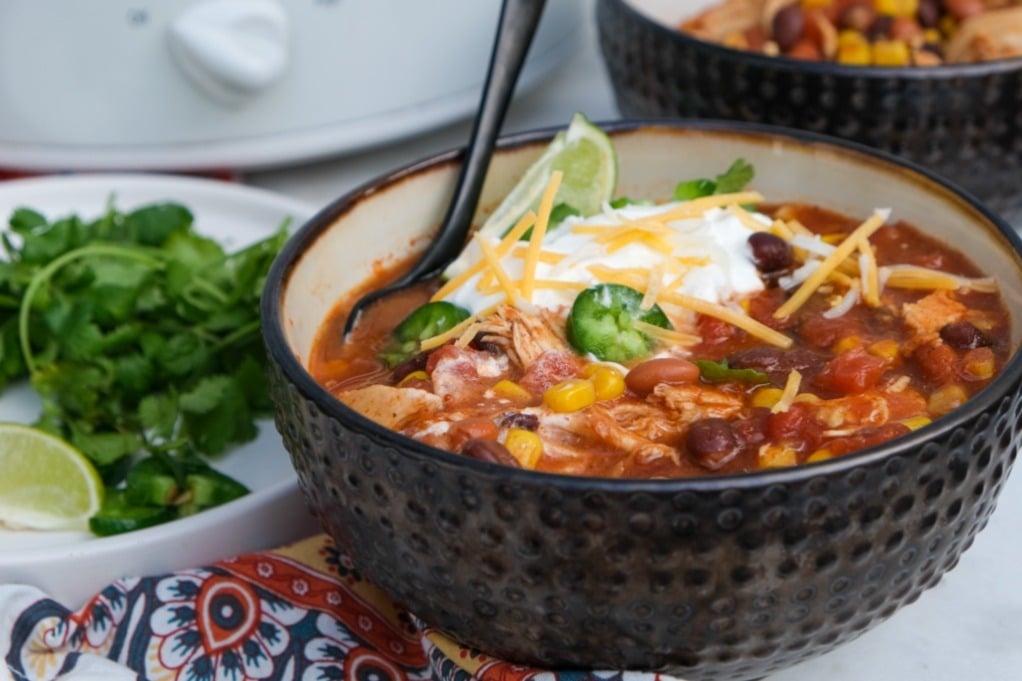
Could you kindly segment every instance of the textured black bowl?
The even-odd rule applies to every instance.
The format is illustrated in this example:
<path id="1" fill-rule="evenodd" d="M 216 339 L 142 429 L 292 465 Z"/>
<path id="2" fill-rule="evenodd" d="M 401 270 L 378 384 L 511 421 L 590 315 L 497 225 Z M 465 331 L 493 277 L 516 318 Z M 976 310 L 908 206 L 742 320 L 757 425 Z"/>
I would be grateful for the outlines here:
<path id="1" fill-rule="evenodd" d="M 648 118 L 653 116 L 715 118 L 788 126 L 863 143 L 907 158 L 962 185 L 1011 221 L 1022 219 L 1022 58 L 977 64 L 916 68 L 855 67 L 758 55 L 695 39 L 652 17 L 644 8 L 658 6 L 657 11 L 681 19 L 718 0 L 691 0 L 671 4 L 646 0 L 597 0 L 596 13 L 599 43 L 621 115 L 628 118 Z"/>
<path id="2" fill-rule="evenodd" d="M 693 680 L 757 678 L 838 646 L 877 624 L 939 581 L 986 523 L 1013 462 L 1020 430 L 1022 362 L 1017 354 L 994 383 L 959 410 L 895 442 L 824 463 L 741 476 L 679 480 L 611 480 L 565 477 L 504 468 L 433 449 L 393 433 L 343 406 L 312 380 L 303 366 L 320 323 L 335 302 L 393 250 L 403 253 L 439 221 L 455 178 L 459 155 L 451 152 L 397 171 L 333 202 L 296 233 L 272 267 L 263 302 L 264 335 L 269 349 L 277 424 L 313 512 L 359 569 L 412 612 L 462 642 L 506 659 L 559 668 L 667 670 Z M 703 122 L 673 125 L 626 123 L 609 126 L 620 154 L 621 194 L 662 196 L 678 177 L 698 176 L 742 156 L 757 166 L 757 187 L 774 200 L 801 198 L 861 214 L 875 205 L 894 206 L 895 215 L 926 226 L 962 247 L 1001 282 L 1014 318 L 1013 335 L 1017 347 L 1022 315 L 1022 243 L 1003 221 L 931 176 L 859 147 L 758 127 Z M 491 209 L 553 133 L 546 131 L 506 139 L 492 166 L 482 207 Z"/>

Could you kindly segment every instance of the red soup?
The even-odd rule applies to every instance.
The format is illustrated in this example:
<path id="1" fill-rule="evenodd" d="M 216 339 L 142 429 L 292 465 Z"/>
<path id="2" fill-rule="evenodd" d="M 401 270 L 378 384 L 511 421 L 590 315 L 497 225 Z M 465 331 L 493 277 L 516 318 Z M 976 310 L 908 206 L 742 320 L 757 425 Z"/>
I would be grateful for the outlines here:
<path id="1" fill-rule="evenodd" d="M 372 307 L 347 343 L 340 334 L 351 301 L 342 301 L 323 326 L 310 365 L 313 376 L 346 404 L 395 431 L 442 449 L 506 465 L 567 474 L 615 477 L 672 477 L 744 472 L 821 461 L 899 437 L 956 408 L 991 381 L 1008 357 L 1009 319 L 994 284 L 958 251 L 879 211 L 864 221 L 805 204 L 760 205 L 747 193 L 655 206 L 636 206 L 585 219 L 571 219 L 527 242 L 512 234 L 486 242 L 453 273 Z M 366 284 L 374 287 L 395 276 L 397 268 Z"/>

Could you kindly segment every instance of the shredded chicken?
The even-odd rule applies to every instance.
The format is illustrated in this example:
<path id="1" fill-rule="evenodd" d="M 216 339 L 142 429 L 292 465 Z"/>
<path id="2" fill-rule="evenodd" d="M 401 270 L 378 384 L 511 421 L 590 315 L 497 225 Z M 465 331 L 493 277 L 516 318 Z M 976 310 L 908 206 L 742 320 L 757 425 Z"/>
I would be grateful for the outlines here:
<path id="1" fill-rule="evenodd" d="M 676 425 L 668 420 L 663 410 L 649 405 L 607 405 L 596 403 L 585 411 L 587 425 L 604 441 L 611 446 L 624 451 L 636 460 L 644 463 L 669 456 L 676 464 L 680 462 L 679 452 L 673 447 L 660 441 L 666 435 L 679 435 Z"/>
<path id="2" fill-rule="evenodd" d="M 727 418 L 734 415 L 743 408 L 742 398 L 717 389 L 701 385 L 689 384 L 680 385 L 660 384 L 655 387 L 653 394 L 648 399 L 661 404 L 669 411 L 668 417 L 688 423 L 704 418 L 715 417 Z"/>
<path id="3" fill-rule="evenodd" d="M 558 331 L 559 326 L 551 317 L 549 312 L 544 310 L 537 314 L 525 313 L 510 305 L 504 305 L 480 324 L 479 331 L 484 342 L 489 342 L 499 346 L 521 367 L 528 367 L 543 353 L 552 350 L 569 350 L 567 342 Z"/>
<path id="4" fill-rule="evenodd" d="M 413 419 L 438 412 L 442 407 L 444 401 L 439 396 L 424 390 L 413 388 L 399 388 L 382 385 L 372 385 L 340 393 L 338 398 L 354 410 L 386 427 L 396 430 L 400 430 Z"/>
<path id="5" fill-rule="evenodd" d="M 964 20 L 952 36 L 947 46 L 946 59 L 947 63 L 968 63 L 1014 57 L 1022 55 L 1022 7 L 1006 7 L 1008 8 L 989 10 L 972 16 Z"/>
<path id="6" fill-rule="evenodd" d="M 939 332 L 942 327 L 949 323 L 962 320 L 969 310 L 945 291 L 939 290 L 924 297 L 915 303 L 908 303 L 903 306 L 902 312 L 906 325 L 911 332 L 913 337 L 906 345 L 908 349 L 939 339 Z"/>

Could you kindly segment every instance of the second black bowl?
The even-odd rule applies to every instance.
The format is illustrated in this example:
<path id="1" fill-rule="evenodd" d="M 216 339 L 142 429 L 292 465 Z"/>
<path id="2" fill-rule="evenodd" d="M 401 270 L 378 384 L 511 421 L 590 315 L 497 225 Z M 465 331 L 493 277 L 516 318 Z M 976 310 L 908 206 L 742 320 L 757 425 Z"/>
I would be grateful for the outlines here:
<path id="1" fill-rule="evenodd" d="M 1012 221 L 1022 220 L 1022 58 L 970 64 L 929 67 L 859 67 L 767 56 L 721 46 L 691 37 L 676 29 L 677 22 L 720 0 L 691 0 L 669 3 L 646 0 L 597 0 L 596 13 L 599 42 L 620 112 L 625 118 L 674 117 L 718 118 L 786 126 L 852 140 L 902 156 L 956 182 Z"/>

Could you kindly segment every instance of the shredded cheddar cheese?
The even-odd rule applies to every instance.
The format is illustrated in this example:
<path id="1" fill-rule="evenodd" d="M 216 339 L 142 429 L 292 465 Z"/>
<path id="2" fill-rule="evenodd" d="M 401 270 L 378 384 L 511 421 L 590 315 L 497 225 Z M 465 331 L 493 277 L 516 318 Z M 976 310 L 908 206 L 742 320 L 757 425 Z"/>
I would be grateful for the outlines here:
<path id="1" fill-rule="evenodd" d="M 783 348 L 789 348 L 793 342 L 791 338 L 761 323 L 749 316 L 722 305 L 707 302 L 701 299 L 671 291 L 664 291 L 660 297 L 660 303 L 671 304 L 719 319 L 735 326 L 773 345 Z"/>
<path id="2" fill-rule="evenodd" d="M 779 413 L 788 411 L 796 399 L 801 384 L 802 374 L 796 370 L 789 371 L 781 396 L 771 409 L 771 413 Z"/>
<path id="3" fill-rule="evenodd" d="M 423 340 L 420 343 L 420 349 L 424 351 L 433 349 L 445 344 L 452 339 L 459 338 L 468 328 L 477 324 L 479 320 L 487 318 L 494 313 L 499 306 L 493 305 L 465 319 L 458 324 L 444 332 Z"/>
<path id="4" fill-rule="evenodd" d="M 536 223 L 533 229 L 523 266 L 523 272 L 520 282 L 520 292 L 523 299 L 531 302 L 536 275 L 535 271 L 544 238 L 547 230 L 555 196 L 564 174 L 560 171 L 554 171 L 540 201 Z"/>
<path id="5" fill-rule="evenodd" d="M 782 319 L 797 311 L 826 280 L 835 269 L 858 248 L 860 242 L 866 239 L 884 224 L 885 216 L 879 213 L 875 213 L 862 223 L 836 247 L 834 251 L 822 261 L 785 303 L 780 306 L 774 313 L 775 318 Z"/>

